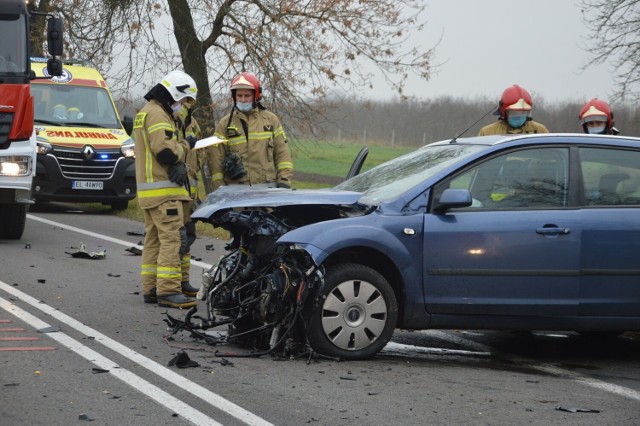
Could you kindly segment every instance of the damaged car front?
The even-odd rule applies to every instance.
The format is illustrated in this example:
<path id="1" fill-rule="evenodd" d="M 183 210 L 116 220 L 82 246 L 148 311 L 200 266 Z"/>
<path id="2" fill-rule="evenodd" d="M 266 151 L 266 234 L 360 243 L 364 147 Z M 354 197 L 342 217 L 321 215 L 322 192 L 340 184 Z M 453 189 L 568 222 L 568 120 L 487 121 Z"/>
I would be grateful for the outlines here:
<path id="1" fill-rule="evenodd" d="M 231 236 L 224 255 L 205 273 L 199 298 L 207 303 L 207 317 L 199 324 L 187 321 L 190 331 L 228 324 L 228 332 L 223 341 L 246 344 L 257 350 L 256 354 L 279 352 L 291 356 L 312 350 L 323 355 L 347 359 L 361 359 L 373 356 L 386 345 L 396 327 L 412 317 L 424 321 L 424 309 L 419 313 L 423 298 L 421 263 L 423 214 L 426 210 L 430 184 L 452 164 L 477 152 L 476 146 L 449 146 L 425 148 L 383 164 L 352 178 L 333 188 L 321 190 L 258 189 L 245 186 L 222 187 L 210 195 L 206 201 L 192 216 L 193 220 L 203 221 L 228 230 Z M 398 300 L 404 310 L 399 318 Z"/>

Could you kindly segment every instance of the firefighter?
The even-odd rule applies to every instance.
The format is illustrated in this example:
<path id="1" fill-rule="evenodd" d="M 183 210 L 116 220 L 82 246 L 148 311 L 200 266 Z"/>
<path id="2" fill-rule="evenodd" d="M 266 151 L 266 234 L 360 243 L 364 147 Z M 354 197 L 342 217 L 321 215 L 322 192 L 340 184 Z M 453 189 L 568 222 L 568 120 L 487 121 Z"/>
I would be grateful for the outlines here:
<path id="1" fill-rule="evenodd" d="M 174 116 L 189 98 L 196 99 L 197 89 L 194 80 L 186 73 L 179 71 L 171 71 L 145 95 L 147 103 L 135 117 L 133 136 L 135 143 L 137 195 L 139 204 L 144 214 L 145 235 L 141 274 L 144 302 L 157 304 L 164 307 L 183 308 L 195 306 L 196 300 L 183 294 L 181 274 L 181 258 L 186 251 L 186 230 L 184 226 L 184 211 L 191 199 L 188 188 L 187 155 L 191 147 L 188 141 L 179 138 L 178 128 Z"/>
<path id="2" fill-rule="evenodd" d="M 189 183 L 191 202 L 184 204 L 184 224 L 186 232 L 187 241 L 186 252 L 182 255 L 181 262 L 181 266 L 182 280 L 181 284 L 183 294 L 194 297 L 197 295 L 198 289 L 191 286 L 190 279 L 191 254 L 190 249 L 196 238 L 196 228 L 195 224 L 191 219 L 191 215 L 200 202 L 199 196 L 198 177 L 202 160 L 203 151 L 190 149 L 187 155 L 186 163 L 188 172 Z M 180 132 L 180 137 L 190 142 L 191 146 L 195 145 L 196 141 L 202 138 L 202 133 L 198 123 L 192 115 L 195 104 L 195 100 L 188 98 L 179 111 L 175 114 Z"/>
<path id="3" fill-rule="evenodd" d="M 543 125 L 531 119 L 531 112 L 533 104 L 532 99 L 528 91 L 516 84 L 515 84 L 505 89 L 499 102 L 498 108 L 493 114 L 499 116 L 498 121 L 492 124 L 483 127 L 480 131 L 479 136 L 491 135 L 514 134 L 548 133 L 548 129 Z"/>
<path id="4" fill-rule="evenodd" d="M 81 119 L 84 115 L 80 110 L 79 108 L 75 107 L 69 107 L 66 111 L 66 116 L 67 116 L 69 120 L 76 121 Z"/>
<path id="5" fill-rule="evenodd" d="M 261 105 L 262 93 L 260 83 L 256 76 L 245 71 L 233 78 L 231 85 L 232 111 L 218 122 L 214 134 L 227 142 L 207 148 L 207 161 L 212 177 L 212 186 L 214 190 L 223 185 L 236 184 L 245 184 L 250 185 L 270 183 L 280 188 L 290 188 L 293 175 L 293 164 L 285 133 L 278 117 Z"/>
<path id="6" fill-rule="evenodd" d="M 584 105 L 581 110 L 579 115 L 579 119 L 585 133 L 594 134 L 600 134 L 615 135 L 619 134 L 619 130 L 614 127 L 614 116 L 609 105 L 605 101 L 595 98 L 593 98 Z"/>

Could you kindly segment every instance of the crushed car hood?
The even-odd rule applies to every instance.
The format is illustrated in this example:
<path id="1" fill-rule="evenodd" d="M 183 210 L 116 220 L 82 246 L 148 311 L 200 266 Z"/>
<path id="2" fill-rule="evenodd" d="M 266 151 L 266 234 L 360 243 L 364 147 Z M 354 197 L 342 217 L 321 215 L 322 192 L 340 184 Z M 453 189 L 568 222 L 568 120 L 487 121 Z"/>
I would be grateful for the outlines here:
<path id="1" fill-rule="evenodd" d="M 192 219 L 208 219 L 220 211 L 235 208 L 276 208 L 286 206 L 322 205 L 327 206 L 349 206 L 357 204 L 362 194 L 358 192 L 334 190 L 330 189 L 296 190 L 272 188 L 255 188 L 242 185 L 236 186 L 224 186 L 208 195 L 207 199 L 192 215 Z M 360 205 L 353 210 L 361 210 L 366 209 L 365 205 Z"/>

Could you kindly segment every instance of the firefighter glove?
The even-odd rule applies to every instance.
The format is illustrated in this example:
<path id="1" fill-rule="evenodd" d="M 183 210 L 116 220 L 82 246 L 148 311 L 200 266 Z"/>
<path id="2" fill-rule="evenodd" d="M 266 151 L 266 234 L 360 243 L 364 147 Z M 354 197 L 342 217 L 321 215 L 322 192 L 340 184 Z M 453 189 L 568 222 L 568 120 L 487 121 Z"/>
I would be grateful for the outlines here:
<path id="1" fill-rule="evenodd" d="M 186 135 L 186 140 L 188 143 L 190 148 L 193 149 L 197 141 L 197 139 L 196 137 L 192 135 L 188 135 L 187 137 Z"/>
<path id="2" fill-rule="evenodd" d="M 183 186 L 188 182 L 188 177 L 187 168 L 184 162 L 179 162 L 169 167 L 168 174 L 170 181 L 178 185 Z"/>

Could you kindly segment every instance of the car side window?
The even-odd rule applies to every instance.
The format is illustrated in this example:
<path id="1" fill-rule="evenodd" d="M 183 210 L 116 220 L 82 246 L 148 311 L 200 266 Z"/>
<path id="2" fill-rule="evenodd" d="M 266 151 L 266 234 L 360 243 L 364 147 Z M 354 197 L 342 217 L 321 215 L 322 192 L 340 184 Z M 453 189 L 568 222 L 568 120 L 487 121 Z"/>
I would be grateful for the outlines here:
<path id="1" fill-rule="evenodd" d="M 468 189 L 471 193 L 473 201 L 472 206 L 466 209 L 482 208 L 498 210 L 520 208 L 557 208 L 567 206 L 568 198 L 568 152 L 568 148 L 545 148 L 512 151 L 495 157 L 473 166 L 459 174 L 447 179 L 436 186 L 433 196 L 438 197 L 446 188 L 459 188 Z"/>
<path id="2" fill-rule="evenodd" d="M 580 148 L 580 161 L 583 180 L 583 185 L 585 204 L 592 206 L 630 205 L 640 205 L 640 151 L 632 150 L 597 148 Z"/>

